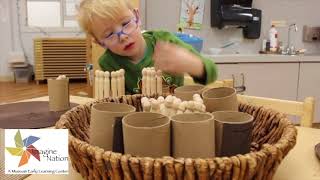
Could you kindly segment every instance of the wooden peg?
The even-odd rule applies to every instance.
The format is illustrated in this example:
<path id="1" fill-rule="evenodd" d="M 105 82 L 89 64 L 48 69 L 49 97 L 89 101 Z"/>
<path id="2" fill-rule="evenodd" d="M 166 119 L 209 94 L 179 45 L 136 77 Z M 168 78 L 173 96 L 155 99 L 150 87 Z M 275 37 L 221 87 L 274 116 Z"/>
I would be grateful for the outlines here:
<path id="1" fill-rule="evenodd" d="M 150 100 L 146 97 L 142 97 L 141 100 L 142 105 L 144 102 L 148 101 Z"/>
<path id="2" fill-rule="evenodd" d="M 163 104 L 165 100 L 163 96 L 159 96 L 157 99 L 157 101 L 161 104 Z"/>
<path id="3" fill-rule="evenodd" d="M 107 71 L 105 71 L 104 74 L 104 86 L 103 90 L 104 98 L 106 98 L 110 97 L 110 73 Z"/>
<path id="4" fill-rule="evenodd" d="M 111 73 L 111 86 L 112 96 L 113 98 L 117 97 L 117 86 L 116 73 L 117 72 L 113 71 Z"/>
<path id="5" fill-rule="evenodd" d="M 187 101 L 186 108 L 185 114 L 186 113 L 192 113 L 194 110 L 194 101 Z"/>
<path id="6" fill-rule="evenodd" d="M 180 100 L 182 99 L 176 98 L 175 98 L 173 102 L 172 109 L 172 115 L 174 115 L 178 112 L 179 108 L 180 105 L 182 101 Z"/>
<path id="7" fill-rule="evenodd" d="M 148 67 L 147 69 L 147 81 L 146 85 L 147 83 L 146 88 L 146 92 L 147 96 L 151 96 L 151 71 Z"/>
<path id="8" fill-rule="evenodd" d="M 186 101 L 182 101 L 184 102 L 181 102 L 178 108 L 177 114 L 181 114 L 185 112 L 186 110 L 186 106 L 187 102 Z"/>
<path id="9" fill-rule="evenodd" d="M 103 97 L 103 91 L 104 87 L 103 82 L 104 84 L 104 73 L 103 71 L 99 71 L 99 75 L 98 78 L 99 76 L 98 83 L 99 83 L 98 86 L 98 99 L 103 99 L 104 95 Z"/>
<path id="10" fill-rule="evenodd" d="M 142 95 L 146 96 L 147 94 L 146 88 L 147 82 L 147 69 L 145 68 L 143 68 L 142 73 Z"/>
<path id="11" fill-rule="evenodd" d="M 202 109 L 202 104 L 200 102 L 194 101 L 194 112 L 203 112 Z"/>
<path id="12" fill-rule="evenodd" d="M 99 93 L 98 94 L 99 86 L 99 70 L 96 70 L 95 73 L 94 88 L 94 98 L 97 99 L 98 99 Z"/>
<path id="13" fill-rule="evenodd" d="M 151 112 L 160 113 L 160 104 L 157 100 L 153 99 L 151 101 Z"/>
<path id="14" fill-rule="evenodd" d="M 156 74 L 156 91 L 157 95 L 162 95 L 162 71 L 160 70 L 158 70 Z"/>
<path id="15" fill-rule="evenodd" d="M 193 96 L 193 100 L 202 104 L 203 104 L 203 100 L 199 94 L 194 94 Z"/>
<path id="16" fill-rule="evenodd" d="M 121 75 L 120 70 L 119 70 L 115 72 L 116 74 L 117 89 L 117 97 L 122 96 L 122 87 L 121 82 L 122 84 L 121 79 Z"/>
<path id="17" fill-rule="evenodd" d="M 156 94 L 157 86 L 156 77 L 156 73 L 154 69 L 152 69 L 150 70 L 151 84 L 150 86 L 151 90 L 151 96 L 157 95 Z"/>
<path id="18" fill-rule="evenodd" d="M 143 111 L 146 112 L 150 112 L 151 110 L 151 103 L 149 101 L 145 101 L 142 103 L 143 109 Z"/>
<path id="19" fill-rule="evenodd" d="M 172 95 L 170 95 L 166 97 L 165 101 L 165 105 L 166 109 L 165 109 L 167 116 L 171 116 L 173 115 L 173 111 L 172 107 L 173 105 L 173 101 L 174 99 Z"/>
<path id="20" fill-rule="evenodd" d="M 167 112 L 166 107 L 164 103 L 160 104 L 160 113 L 163 115 L 167 116 Z"/>
<path id="21" fill-rule="evenodd" d="M 120 79 L 121 87 L 121 95 L 125 95 L 125 70 L 124 69 L 120 69 L 120 75 L 121 79 L 120 77 L 121 81 Z"/>

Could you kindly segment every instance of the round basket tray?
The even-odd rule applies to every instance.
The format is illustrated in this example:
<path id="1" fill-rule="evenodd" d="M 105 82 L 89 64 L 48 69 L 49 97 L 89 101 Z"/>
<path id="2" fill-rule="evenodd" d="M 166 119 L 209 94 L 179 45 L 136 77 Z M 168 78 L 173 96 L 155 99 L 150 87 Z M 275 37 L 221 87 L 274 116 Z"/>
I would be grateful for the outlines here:
<path id="1" fill-rule="evenodd" d="M 297 131 L 293 124 L 287 119 L 285 115 L 273 110 L 255 106 L 248 104 L 239 104 L 239 111 L 248 113 L 254 116 L 254 127 L 252 135 L 251 153 L 229 157 L 218 157 L 203 159 L 195 159 L 187 158 L 175 159 L 171 157 L 165 157 L 156 159 L 145 157 L 135 157 L 128 154 L 122 154 L 102 150 L 104 149 L 88 144 L 89 136 L 90 116 L 91 106 L 98 102 L 114 102 L 130 104 L 136 107 L 137 111 L 141 111 L 142 107 L 140 102 L 142 95 L 127 95 L 122 97 L 113 99 L 110 98 L 78 106 L 65 113 L 56 124 L 56 128 L 65 128 L 69 129 L 69 153 L 73 168 L 81 174 L 85 179 L 101 179 L 105 180 L 110 179 L 114 180 L 127 179 L 135 179 L 139 180 L 146 179 L 237 179 L 253 179 L 257 180 L 264 179 L 272 179 L 275 172 L 281 161 L 294 146 L 296 142 Z"/>

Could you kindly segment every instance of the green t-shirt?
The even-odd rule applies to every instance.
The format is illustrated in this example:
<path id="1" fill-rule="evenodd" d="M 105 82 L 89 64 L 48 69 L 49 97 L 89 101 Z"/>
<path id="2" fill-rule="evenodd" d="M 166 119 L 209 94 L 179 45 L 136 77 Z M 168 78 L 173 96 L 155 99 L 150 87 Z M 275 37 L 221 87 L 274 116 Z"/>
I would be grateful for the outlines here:
<path id="1" fill-rule="evenodd" d="M 104 54 L 99 58 L 99 62 L 100 68 L 104 71 L 115 71 L 121 69 L 125 69 L 125 82 L 126 94 L 130 94 L 141 93 L 140 87 L 142 76 L 142 69 L 146 67 L 153 67 L 154 63 L 152 59 L 153 54 L 156 43 L 159 40 L 168 42 L 173 43 L 179 46 L 187 49 L 198 56 L 203 62 L 205 69 L 206 74 L 204 78 L 200 79 L 194 78 L 195 81 L 202 84 L 207 84 L 216 80 L 217 76 L 217 70 L 216 66 L 213 61 L 200 55 L 191 45 L 185 43 L 173 34 L 165 31 L 150 31 L 142 33 L 146 43 L 146 49 L 145 54 L 142 60 L 138 64 L 133 64 L 128 57 L 118 55 L 114 53 L 107 49 Z M 175 76 L 164 74 L 164 81 L 170 86 L 182 86 L 184 80 L 183 76 Z"/>

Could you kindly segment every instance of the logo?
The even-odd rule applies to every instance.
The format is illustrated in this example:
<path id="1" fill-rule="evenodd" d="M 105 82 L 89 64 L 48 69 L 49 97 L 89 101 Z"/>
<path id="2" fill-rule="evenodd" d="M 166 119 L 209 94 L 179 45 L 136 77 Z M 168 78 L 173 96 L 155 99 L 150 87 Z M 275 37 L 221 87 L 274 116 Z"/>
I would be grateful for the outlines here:
<path id="1" fill-rule="evenodd" d="M 39 152 L 35 146 L 31 145 L 40 139 L 39 137 L 31 136 L 28 137 L 23 140 L 22 139 L 21 134 L 19 129 L 15 135 L 14 139 L 16 147 L 6 147 L 6 150 L 13 156 L 21 156 L 21 158 L 18 167 L 22 166 L 28 163 L 30 156 L 32 156 L 38 160 L 39 161 L 40 161 L 40 157 Z"/>
<path id="2" fill-rule="evenodd" d="M 5 143 L 4 147 L 5 157 L 5 174 L 68 174 L 69 165 L 68 160 L 68 130 L 66 129 L 5 129 Z"/>

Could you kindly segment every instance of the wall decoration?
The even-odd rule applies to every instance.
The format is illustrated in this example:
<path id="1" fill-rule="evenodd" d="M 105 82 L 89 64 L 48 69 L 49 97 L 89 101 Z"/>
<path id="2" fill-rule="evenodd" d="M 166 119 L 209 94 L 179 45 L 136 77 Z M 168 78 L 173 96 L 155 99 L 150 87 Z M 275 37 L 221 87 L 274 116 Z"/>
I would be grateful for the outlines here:
<path id="1" fill-rule="evenodd" d="M 204 11 L 204 6 L 205 0 L 182 0 L 181 2 L 180 21 L 180 27 L 182 27 L 190 29 L 195 29 L 200 30 L 202 24 Z"/>

